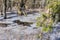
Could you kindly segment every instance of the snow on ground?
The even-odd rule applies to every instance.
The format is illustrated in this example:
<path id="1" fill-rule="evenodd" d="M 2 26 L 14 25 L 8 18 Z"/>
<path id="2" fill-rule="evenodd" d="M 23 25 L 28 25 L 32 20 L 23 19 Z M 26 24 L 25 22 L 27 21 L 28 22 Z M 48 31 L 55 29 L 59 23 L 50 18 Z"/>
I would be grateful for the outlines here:
<path id="1" fill-rule="evenodd" d="M 1 22 L 3 22 L 3 23 L 11 23 L 12 24 L 7 26 L 7 27 L 0 27 L 0 40 L 31 40 L 34 39 L 35 40 L 37 39 L 35 35 L 37 35 L 39 33 L 39 30 L 38 29 L 33 29 L 33 27 L 23 26 L 22 25 L 17 25 L 16 23 L 11 22 L 15 20 L 28 21 L 29 22 L 33 20 L 34 21 L 35 20 L 35 17 L 38 17 L 36 15 L 19 16 L 19 17 L 13 17 L 9 19 L 4 19 Z M 34 35 L 32 36 L 32 35 Z M 15 16 L 15 15 L 14 15 Z M 33 18 L 32 17 L 33 17 Z M 35 37 L 34 37 L 35 36 Z M 33 37 L 33 38 L 32 38 Z"/>
<path id="2" fill-rule="evenodd" d="M 9 25 L 6 27 L 0 27 L 0 40 L 38 40 L 37 35 L 40 34 L 41 28 L 35 28 L 36 26 L 36 22 L 35 24 L 36 20 L 35 18 L 41 15 L 39 14 L 30 14 L 26 16 L 11 17 L 13 18 L 11 18 L 2 20 L 1 23 L 2 21 L 6 23 L 11 23 L 11 25 Z M 59 22 L 56 26 L 55 24 L 56 28 L 55 27 L 52 34 L 51 32 L 50 39 L 51 40 L 60 40 L 60 25 Z M 15 20 L 19 20 L 25 22 L 34 22 L 34 24 L 31 24 L 31 27 L 28 26 L 18 25 L 15 23 L 12 22 Z M 47 37 L 47 36 L 46 35 L 46 37 Z"/>
<path id="3" fill-rule="evenodd" d="M 8 27 L 0 27 L 0 40 L 38 40 L 37 35 L 40 34 L 41 28 L 33 29 L 35 27 L 30 27 L 26 26 L 18 25 L 16 23 L 14 24 L 8 25 Z M 58 39 L 59 40 L 60 36 L 60 32 L 57 32 L 57 30 L 50 35 L 50 40 L 57 40 Z M 47 35 L 46 36 L 47 38 Z"/>
<path id="4" fill-rule="evenodd" d="M 36 18 L 41 15 L 38 13 L 34 13 L 36 14 L 29 14 L 26 16 L 19 16 L 20 21 L 27 22 L 36 22 Z"/>
<path id="5" fill-rule="evenodd" d="M 0 40 L 22 40 L 23 39 L 23 40 L 31 40 L 29 38 L 31 38 L 33 34 L 34 36 L 37 35 L 37 33 L 39 33 L 38 29 L 28 28 L 27 26 L 22 26 L 22 25 L 19 25 L 19 26 L 17 24 L 16 25 L 9 25 L 8 27 L 5 28 L 5 27 L 3 28 L 3 27 L 0 27 Z M 27 37 L 27 36 L 29 36 Z M 28 38 L 26 39 L 26 38 Z M 31 36 L 31 37 L 30 36 Z M 34 37 L 33 37 L 34 38 Z M 35 38 L 36 39 L 36 38 Z"/>

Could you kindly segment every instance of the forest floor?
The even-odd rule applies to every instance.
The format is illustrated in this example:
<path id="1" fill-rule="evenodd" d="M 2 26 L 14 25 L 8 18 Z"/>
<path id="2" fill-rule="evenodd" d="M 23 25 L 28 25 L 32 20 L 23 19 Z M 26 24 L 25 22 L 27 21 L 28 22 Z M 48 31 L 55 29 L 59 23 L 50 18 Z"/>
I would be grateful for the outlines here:
<path id="1" fill-rule="evenodd" d="M 3 17 L 0 17 L 0 40 L 40 40 L 40 38 L 37 37 L 37 35 L 39 35 L 41 31 L 42 28 L 40 27 L 38 28 L 36 27 L 36 18 L 40 16 L 40 13 L 27 14 L 27 16 L 22 15 L 22 16 L 17 15 L 16 13 L 11 14 L 11 13 L 7 14 L 7 19 L 3 19 Z M 50 40 L 60 40 L 60 23 L 56 24 L 55 26 L 58 26 L 56 28 L 54 28 L 53 32 L 51 33 L 51 35 L 50 35 Z M 13 22 L 17 20 L 20 20 L 18 22 L 22 22 L 18 24 L 19 23 Z M 44 37 L 43 40 L 45 40 L 47 37 L 46 33 Z M 30 23 L 32 23 L 31 25 Z M 38 9 L 37 9 L 38 10 Z M 26 23 L 26 24 L 25 23 Z M 24 25 L 25 24 L 25 25 Z"/>

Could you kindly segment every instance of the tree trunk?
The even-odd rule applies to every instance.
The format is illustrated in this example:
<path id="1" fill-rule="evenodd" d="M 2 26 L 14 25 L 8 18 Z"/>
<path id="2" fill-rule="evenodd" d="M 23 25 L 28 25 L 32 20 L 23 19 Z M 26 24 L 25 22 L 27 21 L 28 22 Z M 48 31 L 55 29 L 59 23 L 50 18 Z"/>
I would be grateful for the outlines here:
<path id="1" fill-rule="evenodd" d="M 25 2 L 27 1 L 21 0 L 20 7 L 21 16 L 22 15 L 26 14 L 24 13 L 25 7 Z"/>
<path id="2" fill-rule="evenodd" d="M 35 1 L 37 0 L 33 0 L 33 3 L 32 8 L 35 8 Z"/>
<path id="3" fill-rule="evenodd" d="M 5 5 L 4 12 L 4 19 L 7 19 L 6 11 L 7 5 L 7 0 L 4 0 L 4 7 Z"/>

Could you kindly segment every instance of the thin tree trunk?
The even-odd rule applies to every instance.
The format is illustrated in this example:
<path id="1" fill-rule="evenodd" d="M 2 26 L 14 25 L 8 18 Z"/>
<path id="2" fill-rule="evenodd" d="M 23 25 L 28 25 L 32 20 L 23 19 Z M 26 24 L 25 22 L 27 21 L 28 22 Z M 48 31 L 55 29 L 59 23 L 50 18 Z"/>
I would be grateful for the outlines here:
<path id="1" fill-rule="evenodd" d="M 25 2 L 27 1 L 21 0 L 20 7 L 21 15 L 22 15 L 26 14 L 23 12 L 25 9 Z"/>
<path id="2" fill-rule="evenodd" d="M 5 13 L 4 18 L 5 19 L 7 19 L 6 11 L 7 5 L 7 0 L 4 0 L 4 4 L 5 8 L 4 9 L 4 15 Z"/>
<path id="3" fill-rule="evenodd" d="M 12 11 L 13 3 L 14 2 L 10 0 L 10 11 Z"/>
<path id="4" fill-rule="evenodd" d="M 33 3 L 32 8 L 35 8 L 35 1 L 37 0 L 33 0 Z"/>

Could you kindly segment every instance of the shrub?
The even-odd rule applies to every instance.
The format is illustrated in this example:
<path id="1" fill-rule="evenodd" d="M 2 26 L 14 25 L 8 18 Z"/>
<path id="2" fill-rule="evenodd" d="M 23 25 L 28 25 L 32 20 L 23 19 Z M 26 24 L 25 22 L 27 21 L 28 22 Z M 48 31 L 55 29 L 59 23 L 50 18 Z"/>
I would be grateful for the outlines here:
<path id="1" fill-rule="evenodd" d="M 36 22 L 37 26 L 39 26 L 40 28 L 40 26 L 44 28 L 41 30 L 47 32 L 51 30 L 52 28 L 53 23 L 57 22 L 55 23 L 60 22 L 60 17 L 59 19 L 60 13 L 60 1 L 56 0 L 51 0 L 53 1 L 49 1 L 48 5 L 45 7 L 50 10 L 47 10 L 50 12 L 47 13 L 45 12 L 41 14 L 41 16 L 37 18 L 37 24 Z"/>

